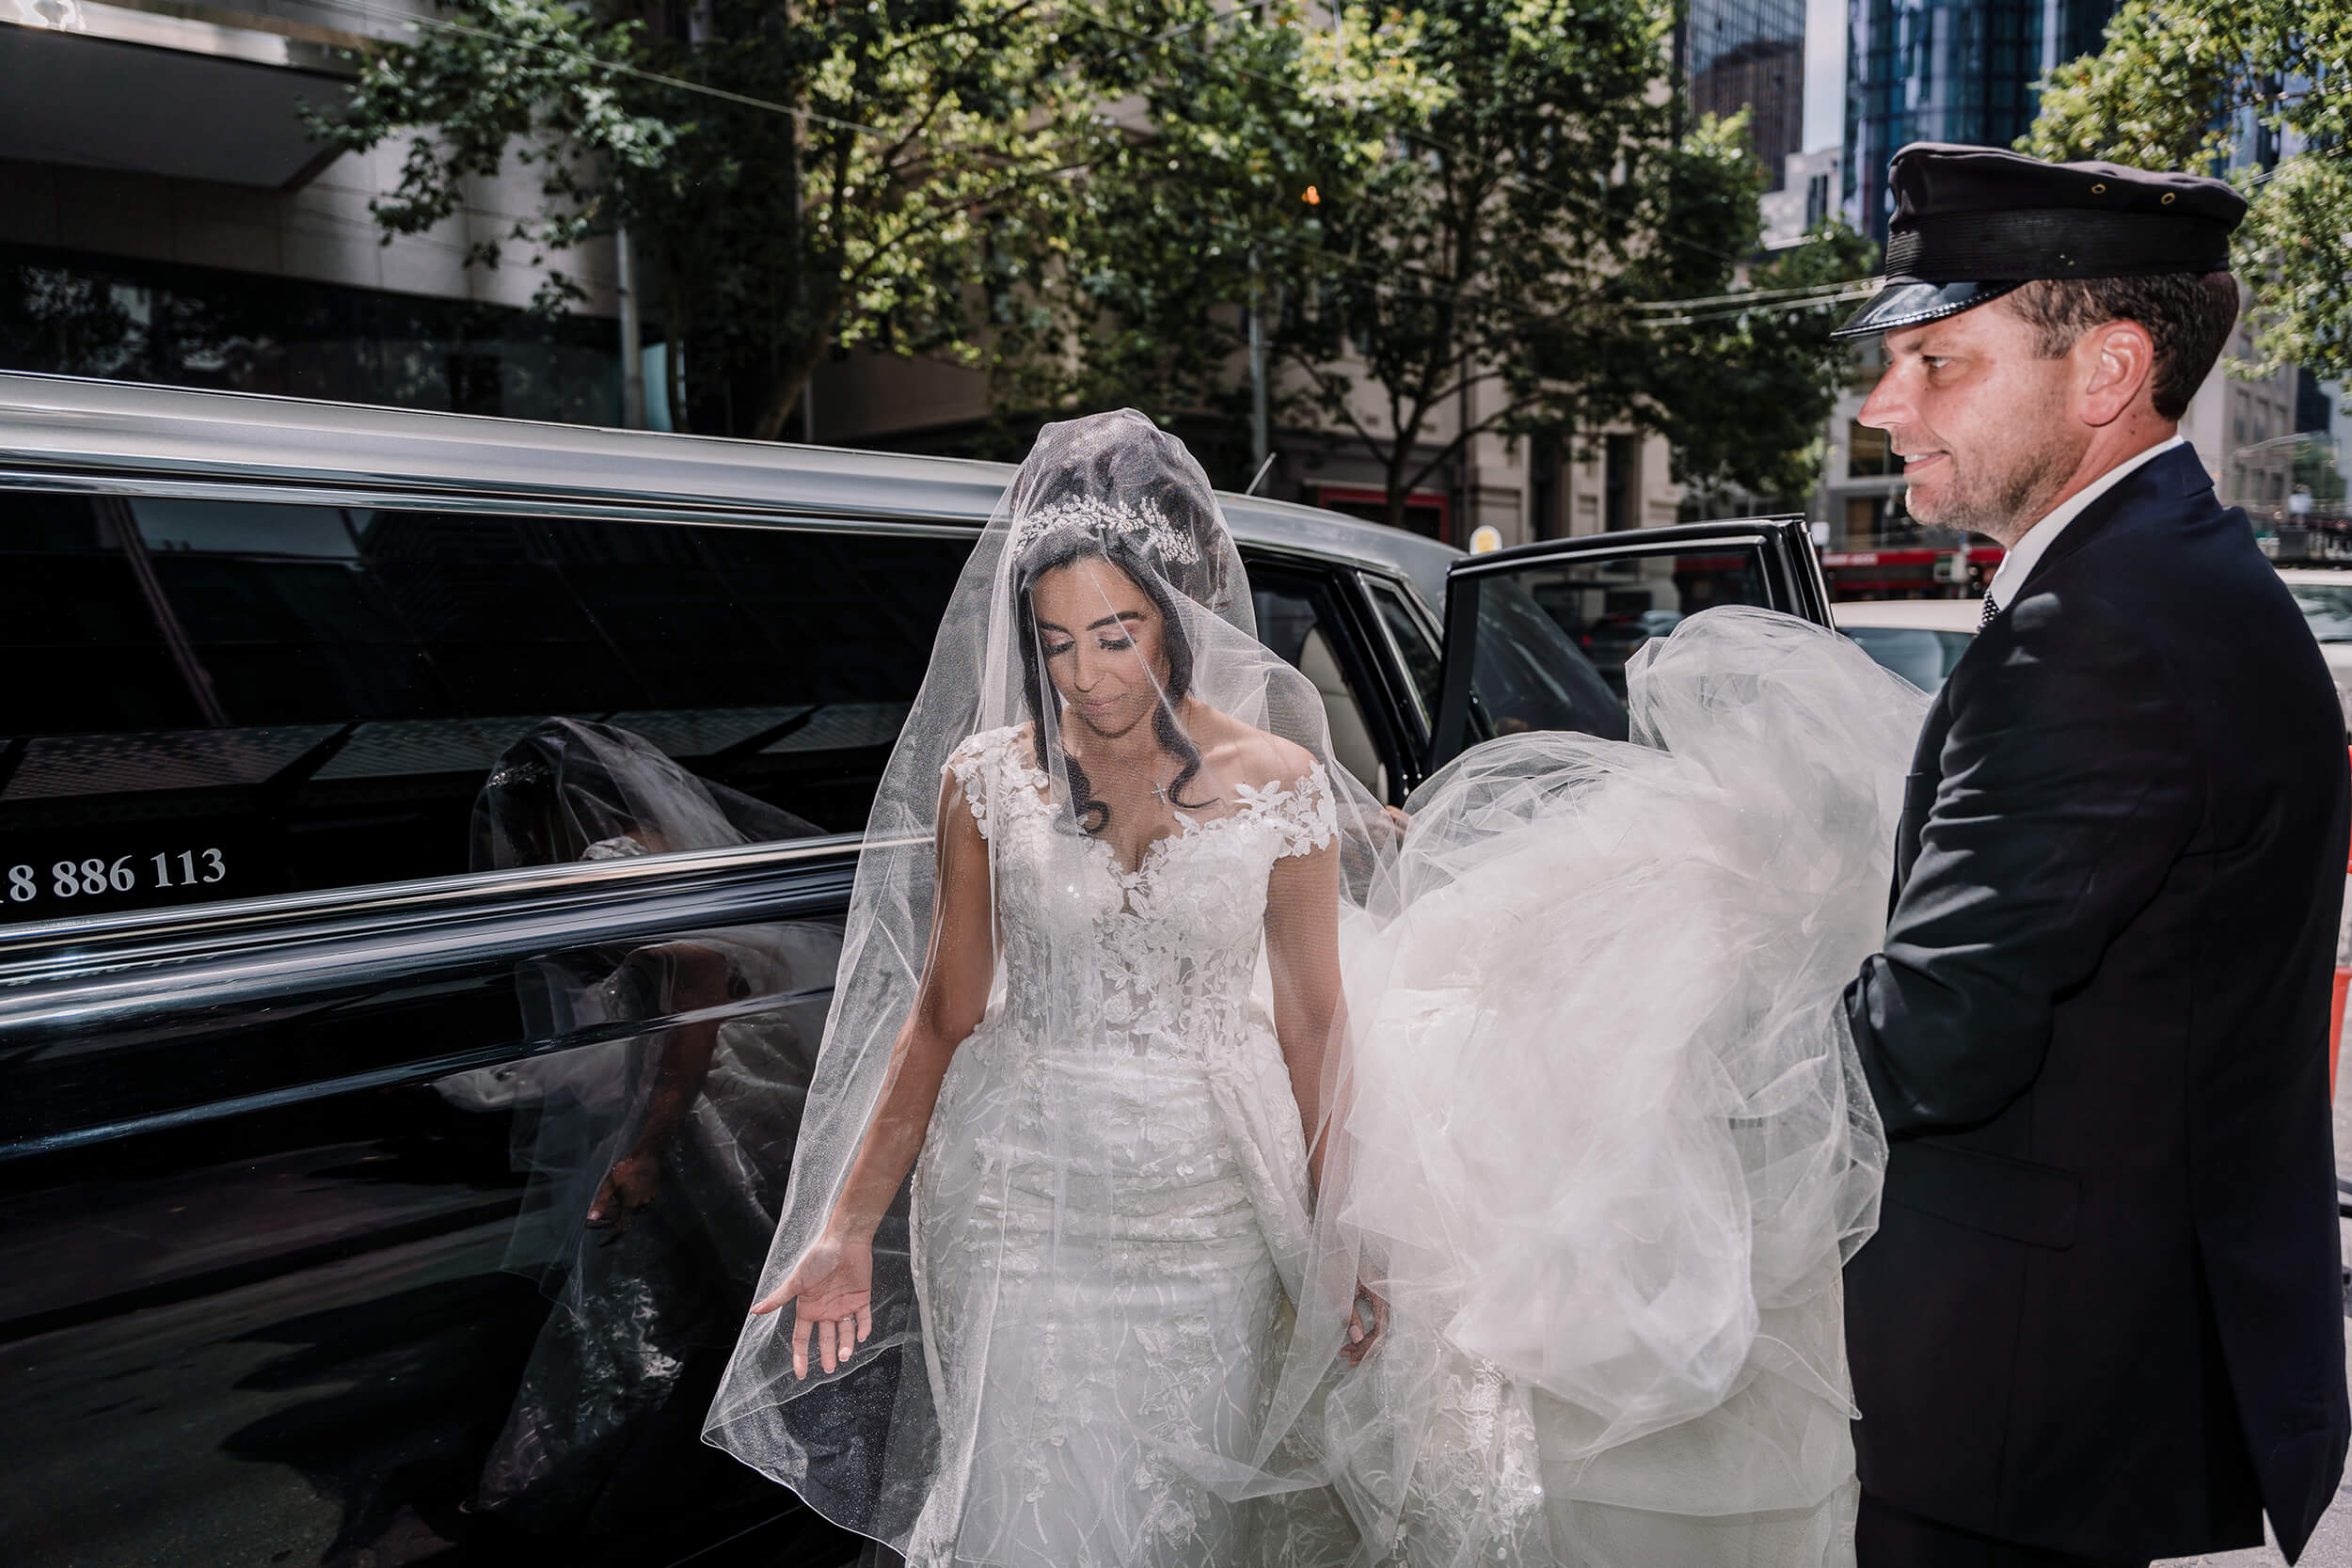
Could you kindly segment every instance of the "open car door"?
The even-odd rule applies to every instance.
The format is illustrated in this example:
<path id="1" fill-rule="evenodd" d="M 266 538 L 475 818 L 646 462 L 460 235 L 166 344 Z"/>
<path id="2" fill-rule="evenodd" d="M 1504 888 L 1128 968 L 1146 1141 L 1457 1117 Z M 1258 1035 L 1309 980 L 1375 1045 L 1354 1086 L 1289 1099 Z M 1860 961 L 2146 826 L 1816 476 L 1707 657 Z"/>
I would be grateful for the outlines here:
<path id="1" fill-rule="evenodd" d="M 1804 517 L 1767 517 L 1678 525 L 1546 541 L 1458 561 L 1448 574 L 1442 681 L 1428 762 L 1432 772 L 1481 739 L 1526 730 L 1574 730 L 1619 739 L 1627 737 L 1625 665 L 1636 648 L 1703 609 L 1737 604 L 1768 608 L 1832 626 L 1827 587 Z"/>

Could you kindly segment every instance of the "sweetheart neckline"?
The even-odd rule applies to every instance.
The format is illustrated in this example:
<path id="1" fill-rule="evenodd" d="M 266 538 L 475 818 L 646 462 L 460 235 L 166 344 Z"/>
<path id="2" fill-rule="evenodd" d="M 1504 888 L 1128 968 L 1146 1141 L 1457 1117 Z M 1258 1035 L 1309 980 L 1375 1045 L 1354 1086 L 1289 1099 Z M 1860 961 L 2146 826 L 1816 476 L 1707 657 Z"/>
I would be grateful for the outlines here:
<path id="1" fill-rule="evenodd" d="M 1242 802 L 1232 811 L 1205 821 L 1182 815 L 1175 818 L 1180 827 L 1174 832 L 1156 835 L 1147 843 L 1133 870 L 1123 865 L 1115 845 L 1096 834 L 1083 834 L 1089 847 L 1104 850 L 1110 874 L 1125 893 L 1138 892 L 1169 844 L 1200 839 L 1214 831 L 1247 818 L 1261 818 L 1297 793 L 1299 786 L 1277 782 L 1263 786 L 1236 785 Z M 1051 780 L 1041 768 L 1012 759 L 1009 766 L 1023 786 L 1023 794 L 1035 808 L 1051 811 Z"/>

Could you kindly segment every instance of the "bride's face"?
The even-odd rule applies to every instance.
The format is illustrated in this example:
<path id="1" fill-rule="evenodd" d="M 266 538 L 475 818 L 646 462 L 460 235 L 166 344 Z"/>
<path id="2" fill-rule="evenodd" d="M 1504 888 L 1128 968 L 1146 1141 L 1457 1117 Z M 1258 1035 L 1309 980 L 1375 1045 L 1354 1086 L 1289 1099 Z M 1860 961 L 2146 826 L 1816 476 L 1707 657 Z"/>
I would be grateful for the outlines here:
<path id="1" fill-rule="evenodd" d="M 1127 734 L 1160 703 L 1167 681 L 1163 618 L 1148 594 L 1119 568 L 1101 559 L 1083 559 L 1042 574 L 1032 587 L 1032 603 L 1043 663 L 1058 695 L 1077 721 L 1101 737 L 1115 739 Z"/>

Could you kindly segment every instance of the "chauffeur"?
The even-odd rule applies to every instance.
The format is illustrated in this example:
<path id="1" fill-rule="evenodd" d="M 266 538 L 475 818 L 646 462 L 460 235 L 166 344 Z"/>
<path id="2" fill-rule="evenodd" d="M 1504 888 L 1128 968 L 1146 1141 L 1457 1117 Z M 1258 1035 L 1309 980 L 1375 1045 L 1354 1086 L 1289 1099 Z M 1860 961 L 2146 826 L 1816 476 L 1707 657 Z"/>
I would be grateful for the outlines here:
<path id="1" fill-rule="evenodd" d="M 2348 831 L 2343 721 L 2314 642 L 2240 512 L 2224 508 L 2176 424 L 2233 328 L 2239 301 L 2226 246 L 2245 202 L 2222 182 L 2098 163 L 2052 165 L 1999 150 L 1919 143 L 1896 154 L 1885 286 L 1840 334 L 1884 334 L 1888 369 L 1859 417 L 1891 435 L 1920 522 L 1989 533 L 2007 547 L 1976 639 L 1930 710 L 1908 783 L 1888 936 L 1846 993 L 1845 1012 L 1891 1139 L 1881 1228 L 1848 1268 L 1848 1329 L 1856 1397 L 1862 1568 L 2130 1563 L 2261 1543 L 2264 1511 L 2292 1561 L 2336 1490 L 2347 1442 L 2347 1410 L 2329 1107 L 2328 1011 Z"/>

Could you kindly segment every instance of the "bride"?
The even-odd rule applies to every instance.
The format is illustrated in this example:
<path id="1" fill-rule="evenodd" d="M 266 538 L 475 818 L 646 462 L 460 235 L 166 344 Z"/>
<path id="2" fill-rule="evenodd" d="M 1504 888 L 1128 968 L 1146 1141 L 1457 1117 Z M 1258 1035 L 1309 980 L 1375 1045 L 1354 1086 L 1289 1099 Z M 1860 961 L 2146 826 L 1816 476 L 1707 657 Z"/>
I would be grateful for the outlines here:
<path id="1" fill-rule="evenodd" d="M 1198 465 L 1143 416 L 1123 412 L 1046 427 L 970 559 L 874 807 L 783 1220 L 706 1435 L 917 1565 L 1523 1564 L 1804 1568 L 1851 1560 L 1851 1457 L 1837 1269 L 1874 1223 L 1881 1134 L 1830 1003 L 1879 936 L 1901 770 L 1924 700 L 1836 636 L 1764 611 L 1709 611 L 1630 663 L 1634 742 L 1521 735 L 1473 751 L 1421 790 L 1403 851 L 1380 809 L 1333 764 L 1314 689 L 1254 640 L 1248 583 Z"/>
<path id="2" fill-rule="evenodd" d="M 1340 1023 L 1343 862 L 1368 866 L 1386 818 L 1328 763 L 1322 706 L 1311 684 L 1254 641 L 1248 586 L 1205 477 L 1179 442 L 1133 411 L 1047 426 L 975 551 L 948 608 L 926 681 L 882 780 L 859 869 L 830 1023 L 767 1276 L 707 1430 L 711 1439 L 791 1486 L 829 1517 L 896 1547 L 914 1564 L 1340 1564 L 1356 1549 L 1351 1527 L 1304 1459 L 1265 1419 L 1311 1244 L 1311 1166 L 1329 1045 Z"/>

